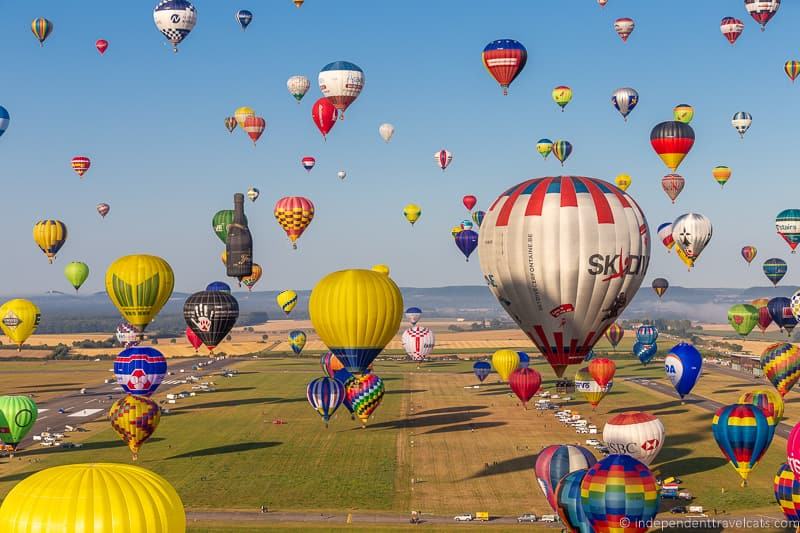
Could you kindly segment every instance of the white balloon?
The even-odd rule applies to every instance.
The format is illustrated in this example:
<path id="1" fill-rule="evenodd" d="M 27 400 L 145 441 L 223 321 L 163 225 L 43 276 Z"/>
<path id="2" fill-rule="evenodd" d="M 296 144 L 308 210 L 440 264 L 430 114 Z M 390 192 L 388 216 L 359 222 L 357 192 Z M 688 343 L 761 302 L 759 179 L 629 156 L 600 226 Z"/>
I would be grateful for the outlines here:
<path id="1" fill-rule="evenodd" d="M 345 61 L 335 61 L 323 67 L 318 76 L 318 81 L 321 92 L 340 112 L 340 118 L 343 118 L 345 109 L 360 95 L 364 85 L 365 79 L 362 69 L 353 63 Z"/>
<path id="2" fill-rule="evenodd" d="M 711 239 L 712 235 L 712 225 L 709 219 L 700 214 L 692 213 L 687 213 L 679 217 L 673 222 L 672 229 L 672 234 L 675 244 L 685 255 L 691 262 L 692 266 Z"/>
<path id="3" fill-rule="evenodd" d="M 287 88 L 290 94 L 297 100 L 298 105 L 300 101 L 310 88 L 310 80 L 306 76 L 298 75 L 290 77 L 287 81 Z"/>
<path id="4" fill-rule="evenodd" d="M 752 116 L 747 112 L 737 112 L 732 119 L 732 124 L 742 138 L 752 123 Z"/>
<path id="5" fill-rule="evenodd" d="M 395 129 L 393 125 L 389 123 L 385 123 L 380 125 L 379 130 L 380 135 L 387 144 L 390 141 L 394 133 Z"/>
<path id="6" fill-rule="evenodd" d="M 657 418 L 647 413 L 639 412 L 627 412 L 616 415 L 605 424 L 603 431 L 603 439 L 611 453 L 628 455 L 638 460 L 646 465 L 650 465 L 662 448 L 665 436 L 665 429 L 663 423 Z"/>
<path id="7" fill-rule="evenodd" d="M 192 30 L 196 26 L 197 14 L 196 8 L 187 0 L 161 0 L 155 8 L 153 14 L 155 23 L 158 29 L 167 39 L 173 46 L 173 50 L 177 53 L 177 47 Z"/>
<path id="8" fill-rule="evenodd" d="M 337 172 L 337 176 L 340 180 L 344 180 L 345 179 L 347 174 L 346 173 L 344 170 L 341 170 Z"/>
<path id="9" fill-rule="evenodd" d="M 443 149 L 434 153 L 434 158 L 439 167 L 444 171 L 447 167 L 451 163 L 453 158 L 453 154 L 445 149 Z"/>
<path id="10" fill-rule="evenodd" d="M 478 248 L 481 268 L 489 288 L 505 309 L 540 350 L 560 377 L 568 364 L 579 364 L 634 297 L 646 274 L 650 256 L 650 234 L 644 214 L 631 197 L 613 185 L 594 178 L 563 176 L 532 179 L 510 188 L 491 205 L 482 223 Z"/>
<path id="11" fill-rule="evenodd" d="M 432 353 L 435 345 L 435 336 L 432 330 L 428 328 L 419 326 L 412 326 L 404 331 L 402 335 L 402 343 L 406 352 L 413 360 L 418 361 L 422 360 Z"/>

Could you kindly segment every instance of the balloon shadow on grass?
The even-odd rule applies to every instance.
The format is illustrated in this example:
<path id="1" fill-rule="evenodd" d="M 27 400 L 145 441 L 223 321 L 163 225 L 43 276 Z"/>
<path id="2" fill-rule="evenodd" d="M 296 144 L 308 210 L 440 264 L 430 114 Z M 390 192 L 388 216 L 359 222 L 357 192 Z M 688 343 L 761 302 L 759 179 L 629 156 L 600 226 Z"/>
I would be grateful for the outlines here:
<path id="1" fill-rule="evenodd" d="M 690 405 L 699 403 L 703 400 L 695 399 L 685 399 L 683 403 L 678 399 L 670 401 L 652 404 L 632 406 L 630 407 L 622 407 L 614 409 L 608 411 L 609 414 L 627 412 L 637 410 L 647 412 L 669 408 L 680 408 L 683 404 Z"/>
<path id="2" fill-rule="evenodd" d="M 525 471 L 531 472 L 535 465 L 538 454 L 530 454 L 524 456 L 493 463 L 485 463 L 484 467 L 479 471 L 465 479 L 465 480 L 482 478 L 514 472 Z"/>
<path id="3" fill-rule="evenodd" d="M 463 424 L 471 422 L 475 418 L 483 417 L 488 415 L 488 413 L 482 412 L 462 412 L 458 413 L 447 413 L 389 421 L 370 425 L 373 428 L 392 429 L 403 428 L 419 428 L 433 426 L 445 426 L 449 424 Z"/>
<path id="4" fill-rule="evenodd" d="M 274 447 L 282 444 L 282 442 L 269 441 L 265 442 L 249 442 L 226 445 L 196 450 L 165 458 L 168 460 L 217 455 L 250 451 Z"/>
<path id="5" fill-rule="evenodd" d="M 424 432 L 425 435 L 449 433 L 463 431 L 468 431 L 492 428 L 507 425 L 507 422 L 475 422 L 473 423 L 457 424 L 438 428 Z"/>
<path id="6" fill-rule="evenodd" d="M 272 404 L 289 403 L 305 401 L 305 398 L 285 398 L 262 397 L 258 398 L 248 398 L 222 401 L 210 402 L 193 405 L 188 405 L 174 410 L 172 414 L 183 412 L 190 412 L 198 410 L 215 408 L 234 407 L 245 405 L 260 404 Z"/>
<path id="7" fill-rule="evenodd" d="M 662 474 L 679 477 L 683 475 L 687 475 L 706 472 L 728 464 L 727 460 L 721 457 L 695 457 L 693 458 L 680 458 L 656 465 Z"/>
<path id="8" fill-rule="evenodd" d="M 416 413 L 417 416 L 450 413 L 469 411 L 476 410 L 485 409 L 487 406 L 469 405 L 464 406 L 448 407 L 446 408 L 434 409 L 423 411 Z"/>

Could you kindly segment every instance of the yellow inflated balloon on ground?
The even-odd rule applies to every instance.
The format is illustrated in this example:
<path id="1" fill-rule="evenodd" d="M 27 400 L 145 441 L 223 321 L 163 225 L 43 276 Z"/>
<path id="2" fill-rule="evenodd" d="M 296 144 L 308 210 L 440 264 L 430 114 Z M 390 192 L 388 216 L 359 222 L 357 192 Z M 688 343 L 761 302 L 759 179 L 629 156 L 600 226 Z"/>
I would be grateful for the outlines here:
<path id="1" fill-rule="evenodd" d="M 492 365 L 503 381 L 507 382 L 511 373 L 519 367 L 519 356 L 517 352 L 509 349 L 502 349 L 497 351 L 493 354 L 491 359 Z"/>
<path id="2" fill-rule="evenodd" d="M 403 312 L 403 300 L 399 289 L 388 274 L 372 270 L 352 269 L 327 274 L 313 289 L 309 301 L 309 312 L 312 324 L 321 339 L 350 372 L 363 373 L 398 331 Z"/>
<path id="3" fill-rule="evenodd" d="M 110 265 L 106 272 L 105 283 L 107 293 L 112 302 L 127 321 L 141 332 L 152 321 L 171 296 L 174 285 L 174 274 L 169 264 L 163 258 L 147 255 L 128 255 L 120 258 Z"/>
<path id="4" fill-rule="evenodd" d="M 104 463 L 57 466 L 34 473 L 19 483 L 9 492 L 0 508 L 0 532 L 10 533 L 185 533 L 186 519 L 183 504 L 176 490 L 161 476 L 138 466 Z"/>
<path id="5" fill-rule="evenodd" d="M 0 306 L 0 327 L 5 335 L 20 347 L 30 335 L 34 333 L 39 324 L 41 315 L 38 307 L 28 300 L 22 299 L 13 299 Z"/>

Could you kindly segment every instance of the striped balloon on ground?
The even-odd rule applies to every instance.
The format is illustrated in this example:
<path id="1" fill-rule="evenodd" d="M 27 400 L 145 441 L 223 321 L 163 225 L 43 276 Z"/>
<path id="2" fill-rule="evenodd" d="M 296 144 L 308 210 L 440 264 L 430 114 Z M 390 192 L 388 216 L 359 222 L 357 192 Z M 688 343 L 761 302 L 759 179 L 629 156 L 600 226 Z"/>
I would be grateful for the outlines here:
<path id="1" fill-rule="evenodd" d="M 327 428 L 330 418 L 342 403 L 345 393 L 344 385 L 337 380 L 329 377 L 323 377 L 312 380 L 307 387 L 307 398 L 310 404 L 322 418 Z"/>
<path id="2" fill-rule="evenodd" d="M 774 477 L 774 495 L 777 502 L 780 506 L 787 520 L 796 523 L 800 522 L 800 482 L 787 463 L 783 463 L 779 467 Z"/>
<path id="3" fill-rule="evenodd" d="M 767 378 L 773 385 L 782 397 L 786 395 L 800 378 L 800 350 L 795 346 L 789 343 L 776 343 L 770 345 L 762 351 L 760 362 L 762 371 Z"/>
<path id="4" fill-rule="evenodd" d="M 555 489 L 559 482 L 568 474 L 575 471 L 589 468 L 598 461 L 588 449 L 580 446 L 564 445 L 552 445 L 543 449 L 538 455 L 535 463 L 534 472 L 539 486 L 552 509 L 557 511 L 557 504 L 555 496 Z"/>
<path id="5" fill-rule="evenodd" d="M 761 409 L 752 405 L 733 404 L 719 408 L 712 421 L 712 429 L 713 435 L 722 453 L 730 462 L 742 479 L 741 487 L 745 487 L 748 476 L 767 450 L 774 435 L 774 426 L 770 426 Z"/>
<path id="6" fill-rule="evenodd" d="M 564 526 L 569 533 L 593 533 L 591 526 L 586 515 L 583 511 L 580 486 L 589 468 L 571 472 L 562 478 L 556 487 L 554 494 L 556 505 L 556 510 Z"/>
<path id="7" fill-rule="evenodd" d="M 362 427 L 366 427 L 366 424 L 370 416 L 380 404 L 385 391 L 383 381 L 376 375 L 371 373 L 354 377 L 354 379 L 349 381 L 346 387 L 346 395 L 355 415 L 359 418 L 362 423 Z"/>

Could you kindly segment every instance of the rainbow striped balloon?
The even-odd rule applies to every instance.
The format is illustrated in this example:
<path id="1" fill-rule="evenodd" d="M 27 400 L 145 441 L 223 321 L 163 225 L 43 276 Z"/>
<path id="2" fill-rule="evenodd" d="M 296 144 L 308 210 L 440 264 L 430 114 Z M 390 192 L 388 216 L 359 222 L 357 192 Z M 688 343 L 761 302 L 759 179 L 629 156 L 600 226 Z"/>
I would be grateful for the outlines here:
<path id="1" fill-rule="evenodd" d="M 795 346 L 789 343 L 776 343 L 769 346 L 762 352 L 760 362 L 762 370 L 764 374 L 777 390 L 782 397 L 786 395 L 800 378 L 800 350 Z"/>
<path id="2" fill-rule="evenodd" d="M 324 420 L 326 428 L 330 418 L 342 403 L 345 393 L 344 385 L 337 380 L 329 377 L 323 377 L 312 380 L 307 387 L 307 399 L 311 405 Z"/>
<path id="3" fill-rule="evenodd" d="M 712 427 L 714 438 L 724 455 L 739 474 L 742 479 L 742 486 L 745 486 L 748 475 L 761 459 L 771 443 L 775 428 L 769 424 L 761 409 L 752 405 L 732 404 L 719 409 L 713 418 Z"/>
<path id="4" fill-rule="evenodd" d="M 790 468 L 787 463 L 782 463 L 778 469 L 774 478 L 774 495 L 776 500 L 780 506 L 787 520 L 794 522 L 800 522 L 800 482 Z"/>
<path id="5" fill-rule="evenodd" d="M 655 477 L 646 465 L 627 455 L 611 454 L 591 467 L 581 482 L 581 504 L 591 526 L 596 533 L 643 533 L 649 529 L 648 524 L 656 516 L 659 506 L 659 495 Z"/>
<path id="6" fill-rule="evenodd" d="M 366 427 L 366 423 L 370 416 L 380 404 L 385 391 L 383 382 L 379 376 L 370 373 L 359 376 L 348 382 L 346 389 L 346 394 L 347 400 L 351 406 L 355 415 L 362 421 L 362 427 Z"/>

